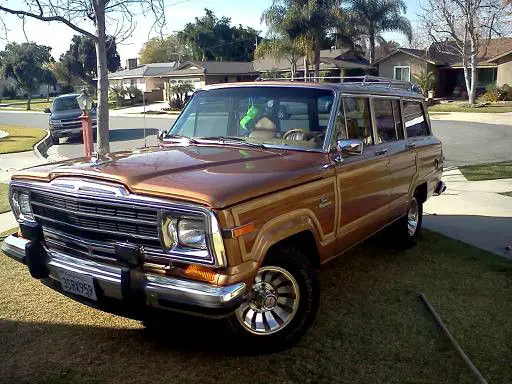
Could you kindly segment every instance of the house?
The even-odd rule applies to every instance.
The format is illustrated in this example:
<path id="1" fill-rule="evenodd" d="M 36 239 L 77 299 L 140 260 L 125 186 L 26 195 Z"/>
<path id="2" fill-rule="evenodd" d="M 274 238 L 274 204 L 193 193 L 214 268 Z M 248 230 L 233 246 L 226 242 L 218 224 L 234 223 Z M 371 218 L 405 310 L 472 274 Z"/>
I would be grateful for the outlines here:
<path id="1" fill-rule="evenodd" d="M 379 76 L 406 81 L 411 81 L 414 76 L 422 72 L 432 71 L 437 79 L 435 89 L 436 96 L 448 97 L 460 95 L 461 92 L 465 92 L 465 86 L 463 69 L 461 57 L 455 53 L 453 42 L 447 41 L 439 43 L 435 43 L 426 49 L 419 49 L 399 48 L 388 55 L 376 60 L 374 65 L 378 66 Z M 478 78 L 477 91 L 482 92 L 487 86 L 492 85 L 502 86 L 506 84 L 512 85 L 512 38 L 500 38 L 483 41 L 479 49 L 477 73 Z"/>
<path id="2" fill-rule="evenodd" d="M 323 73 L 333 77 L 354 76 L 360 76 L 365 74 L 371 67 L 366 59 L 362 56 L 355 53 L 349 48 L 341 48 L 336 49 L 328 49 L 320 51 L 320 69 Z M 290 77 L 291 67 L 289 60 L 285 59 L 279 60 L 269 56 L 254 61 L 254 68 L 262 74 L 269 73 L 277 73 L 284 77 Z M 296 63 L 297 67 L 296 77 L 304 77 L 304 57 L 299 57 Z M 310 62 L 310 76 L 313 76 L 313 66 Z"/>

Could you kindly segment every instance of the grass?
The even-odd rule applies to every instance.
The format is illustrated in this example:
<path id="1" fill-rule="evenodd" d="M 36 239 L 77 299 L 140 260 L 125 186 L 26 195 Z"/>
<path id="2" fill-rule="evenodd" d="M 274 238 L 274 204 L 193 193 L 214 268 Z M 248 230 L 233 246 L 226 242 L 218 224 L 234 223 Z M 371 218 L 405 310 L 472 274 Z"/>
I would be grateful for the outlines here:
<path id="1" fill-rule="evenodd" d="M 8 184 L 4 184 L 0 183 L 0 213 L 2 213 L 10 211 L 9 198 L 9 188 Z"/>
<path id="2" fill-rule="evenodd" d="M 261 383 L 332 383 L 435 383 L 473 383 L 474 379 L 418 298 L 416 293 L 424 292 L 471 359 L 490 382 L 510 382 L 512 378 L 510 347 L 512 328 L 508 326 L 512 312 L 512 262 L 431 232 L 424 232 L 416 249 L 405 251 L 390 250 L 374 239 L 352 250 L 343 257 L 328 264 L 320 271 L 322 299 L 316 323 L 295 347 L 279 353 L 261 356 L 229 349 L 229 336 L 216 321 L 188 319 L 158 332 L 145 331 L 140 323 L 94 310 L 66 298 L 31 278 L 25 266 L 0 255 L 0 328 L 2 377 L 5 382 L 55 383 L 137 383 L 160 382 L 207 383 L 219 382 L 254 383 L 255 378 Z"/>
<path id="3" fill-rule="evenodd" d="M 29 128 L 21 126 L 7 125 L 0 124 L 0 129 L 9 133 L 7 137 L 0 139 L 0 154 L 20 152 L 31 150 L 35 144 L 45 137 L 47 131 L 37 128 Z"/>
<path id="4" fill-rule="evenodd" d="M 45 98 L 44 101 L 36 102 L 32 101 L 31 104 L 31 110 L 34 111 L 42 111 L 46 108 L 51 108 L 52 102 L 47 102 Z M 10 104 L 9 105 L 4 107 L 0 107 L 0 109 L 9 110 L 26 110 L 26 100 L 24 103 L 20 103 Z"/>
<path id="5" fill-rule="evenodd" d="M 447 103 L 443 104 L 437 104 L 432 106 L 428 108 L 429 113 L 432 112 L 456 112 L 479 113 L 499 113 L 512 112 L 512 104 L 509 103 L 505 104 L 497 104 L 480 107 L 465 107 L 460 105 L 456 103 Z"/>
<path id="6" fill-rule="evenodd" d="M 497 179 L 512 178 L 512 162 L 500 162 L 498 163 L 494 163 L 475 165 L 464 166 L 459 168 L 462 173 L 466 178 L 467 180 L 471 181 L 492 180 Z"/>

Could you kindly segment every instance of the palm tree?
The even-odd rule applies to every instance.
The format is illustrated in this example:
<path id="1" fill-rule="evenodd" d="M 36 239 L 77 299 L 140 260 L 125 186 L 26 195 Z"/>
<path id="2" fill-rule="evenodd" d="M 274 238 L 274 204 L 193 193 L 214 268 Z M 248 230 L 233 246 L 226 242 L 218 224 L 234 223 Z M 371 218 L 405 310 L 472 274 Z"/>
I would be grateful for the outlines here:
<path id="1" fill-rule="evenodd" d="M 303 51 L 300 46 L 286 36 L 282 36 L 265 40 L 258 45 L 254 53 L 255 58 L 261 58 L 266 56 L 270 56 L 277 60 L 286 59 L 290 65 L 291 79 L 293 82 L 297 68 L 297 62 L 303 54 Z"/>
<path id="2" fill-rule="evenodd" d="M 274 0 L 273 4 L 263 12 L 262 19 L 265 22 L 271 33 L 283 34 L 288 36 L 296 45 L 302 48 L 313 52 L 315 67 L 315 76 L 318 77 L 320 70 L 320 53 L 321 45 L 327 35 L 333 27 L 335 20 L 336 0 Z"/>
<path id="3" fill-rule="evenodd" d="M 404 0 L 349 0 L 349 10 L 352 15 L 354 24 L 360 27 L 369 40 L 370 50 L 370 63 L 373 63 L 375 59 L 375 43 L 377 38 L 381 33 L 389 31 L 395 31 L 403 33 L 407 37 L 409 41 L 412 39 L 412 28 L 410 22 L 402 13 L 406 13 L 406 5 Z"/>

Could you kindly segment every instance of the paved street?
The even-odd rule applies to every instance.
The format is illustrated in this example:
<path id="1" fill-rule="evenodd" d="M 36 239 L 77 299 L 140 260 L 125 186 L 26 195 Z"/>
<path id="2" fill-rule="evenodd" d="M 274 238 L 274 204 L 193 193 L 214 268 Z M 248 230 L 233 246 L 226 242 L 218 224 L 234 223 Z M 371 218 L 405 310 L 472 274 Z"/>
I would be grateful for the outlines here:
<path id="1" fill-rule="evenodd" d="M 442 140 L 446 159 L 445 166 L 455 166 L 512 160 L 510 145 L 512 141 L 512 125 L 496 124 L 487 124 L 471 122 L 433 120 L 432 123 L 435 134 Z M 111 147 L 113 151 L 133 149 L 144 145 L 143 134 L 144 121 L 143 117 L 121 116 L 114 116 L 110 118 L 111 126 Z M 30 113 L 0 112 L 0 122 L 7 124 L 12 124 L 46 128 L 48 115 L 39 113 Z M 148 116 L 146 120 L 147 134 L 147 145 L 154 145 L 156 141 L 156 133 L 158 129 L 167 129 L 177 117 L 173 116 L 160 117 Z M 79 140 L 68 141 L 62 140 L 62 144 L 52 149 L 51 153 L 69 157 L 82 156 L 83 148 Z"/>

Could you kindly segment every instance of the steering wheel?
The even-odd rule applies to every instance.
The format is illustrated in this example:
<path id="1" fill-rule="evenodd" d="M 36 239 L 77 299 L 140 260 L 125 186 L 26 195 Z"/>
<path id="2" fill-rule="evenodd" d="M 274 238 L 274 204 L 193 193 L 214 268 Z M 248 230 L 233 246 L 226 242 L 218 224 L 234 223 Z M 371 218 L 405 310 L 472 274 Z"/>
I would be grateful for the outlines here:
<path id="1" fill-rule="evenodd" d="M 307 131 L 303 129 L 291 129 L 284 133 L 282 137 L 283 140 L 304 140 L 307 133 Z"/>

